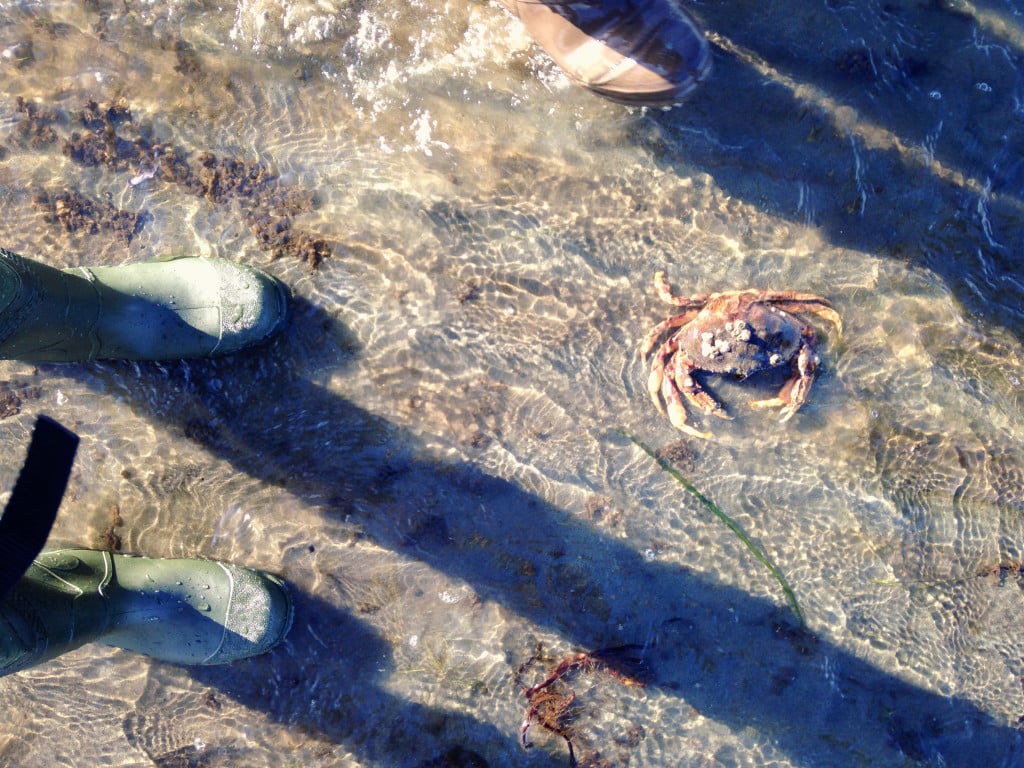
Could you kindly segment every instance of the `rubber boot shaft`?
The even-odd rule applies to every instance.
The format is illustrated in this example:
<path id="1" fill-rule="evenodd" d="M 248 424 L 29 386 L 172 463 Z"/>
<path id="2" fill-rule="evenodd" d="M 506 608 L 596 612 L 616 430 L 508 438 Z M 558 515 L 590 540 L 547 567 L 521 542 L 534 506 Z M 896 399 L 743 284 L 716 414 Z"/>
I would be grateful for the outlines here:
<path id="1" fill-rule="evenodd" d="M 102 305 L 97 289 L 85 278 L 69 274 L 44 264 L 28 260 L 5 249 L 0 249 L 0 358 L 39 361 L 61 361 L 96 358 L 101 348 L 100 341 L 95 334 Z"/>
<path id="2" fill-rule="evenodd" d="M 289 590 L 279 578 L 260 571 L 215 561 L 192 559 L 157 559 L 78 549 L 44 552 L 0 605 L 0 676 L 39 664 L 93 641 L 114 646 L 173 663 L 193 665 L 224 664 L 264 653 L 278 643 L 289 630 L 293 619 L 293 606 Z"/>
<path id="3" fill-rule="evenodd" d="M 287 317 L 288 292 L 283 284 L 260 270 L 219 259 L 188 258 L 114 266 L 60 270 L 0 248 L 0 358 L 45 362 L 66 362 L 99 359 L 166 360 L 229 354 L 262 342 L 282 327 Z"/>
<path id="4" fill-rule="evenodd" d="M 64 556 L 59 553 L 44 553 L 29 569 L 0 606 L 0 675 L 6 675 L 44 662 L 99 638 L 110 624 L 109 602 L 101 596 L 113 576 L 107 559 L 101 558 L 98 568 L 86 566 L 73 556 Z"/>

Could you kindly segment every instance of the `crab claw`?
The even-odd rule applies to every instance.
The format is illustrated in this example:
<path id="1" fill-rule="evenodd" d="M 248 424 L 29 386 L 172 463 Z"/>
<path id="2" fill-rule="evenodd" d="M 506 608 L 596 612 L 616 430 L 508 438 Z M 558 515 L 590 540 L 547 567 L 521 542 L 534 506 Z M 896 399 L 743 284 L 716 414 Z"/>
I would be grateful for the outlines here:
<path id="1" fill-rule="evenodd" d="M 712 433 L 700 431 L 686 423 L 687 413 L 681 401 L 677 401 L 668 403 L 668 418 L 673 427 L 685 433 L 697 438 L 706 440 L 712 438 Z"/>
<path id="2" fill-rule="evenodd" d="M 675 373 L 675 382 L 681 392 L 692 405 L 707 415 L 712 415 L 725 420 L 733 419 L 724 409 L 721 404 L 704 390 L 691 374 L 692 366 L 688 365 L 685 360 L 679 360 Z"/>
<path id="3" fill-rule="evenodd" d="M 679 389 L 676 382 L 672 376 L 666 376 L 663 381 L 661 392 L 666 404 L 668 418 L 673 427 L 689 435 L 702 439 L 710 439 L 712 435 L 708 432 L 703 432 L 687 424 L 687 412 L 682 400 Z M 684 392 L 689 399 L 690 393 Z"/>
<path id="4" fill-rule="evenodd" d="M 665 364 L 664 358 L 660 357 L 656 357 L 651 366 L 651 370 L 648 379 L 648 392 L 651 399 L 661 414 L 665 415 L 665 410 L 659 397 L 659 393 L 662 391 L 664 382 L 666 381 L 664 368 Z"/>
<path id="5" fill-rule="evenodd" d="M 819 358 L 810 342 L 806 340 L 801 348 L 797 358 L 797 369 L 794 375 L 784 385 L 776 397 L 751 403 L 751 407 L 758 408 L 780 407 L 781 422 L 787 422 L 807 400 L 819 362 Z"/>
<path id="6" fill-rule="evenodd" d="M 670 408 L 668 416 L 673 427 L 687 434 L 700 439 L 709 440 L 713 436 L 711 432 L 701 431 L 687 424 L 685 420 L 686 416 L 685 410 L 679 409 L 679 413 Z"/>

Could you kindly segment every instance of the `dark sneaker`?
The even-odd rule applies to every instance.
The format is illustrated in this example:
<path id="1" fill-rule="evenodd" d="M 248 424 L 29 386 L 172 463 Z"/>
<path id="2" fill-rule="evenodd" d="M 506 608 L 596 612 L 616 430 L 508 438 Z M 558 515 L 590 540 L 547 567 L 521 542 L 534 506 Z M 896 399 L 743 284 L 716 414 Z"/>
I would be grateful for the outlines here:
<path id="1" fill-rule="evenodd" d="M 0 606 L 0 676 L 32 666 L 91 642 L 114 646 L 173 663 L 193 665 L 222 664 L 265 653 L 284 638 L 293 620 L 293 604 L 288 590 L 280 579 L 264 572 L 215 561 L 192 559 L 154 559 L 90 550 L 70 549 L 49 551 L 40 555 Z"/>
<path id="2" fill-rule="evenodd" d="M 694 90 L 711 72 L 711 57 L 708 42 L 694 20 L 671 0 L 500 0 L 519 20 L 572 81 L 612 100 L 634 106 L 669 106 L 677 103 Z"/>
<path id="3" fill-rule="evenodd" d="M 64 362 L 104 359 L 159 360 L 195 358 L 232 353 L 262 342 L 282 327 L 287 317 L 288 292 L 284 285 L 265 272 L 224 260 L 189 257 L 121 265 L 60 270 L 0 248 L 0 358 L 44 362 Z"/>

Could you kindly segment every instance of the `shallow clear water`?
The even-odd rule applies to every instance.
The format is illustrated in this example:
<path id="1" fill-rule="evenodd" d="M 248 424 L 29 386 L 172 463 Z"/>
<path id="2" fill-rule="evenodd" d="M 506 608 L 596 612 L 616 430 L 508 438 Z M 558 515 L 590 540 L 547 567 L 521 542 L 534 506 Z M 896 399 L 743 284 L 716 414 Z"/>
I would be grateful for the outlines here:
<path id="1" fill-rule="evenodd" d="M 577 676 L 576 752 L 591 765 L 1024 765 L 1022 663 L 1018 622 L 1024 608 L 1024 446 L 1021 245 L 1024 228 L 1024 19 L 1014 2 L 707 2 L 691 6 L 715 42 L 715 75 L 683 109 L 631 112 L 571 87 L 507 14 L 487 2 L 241 2 L 234 7 L 205 3 L 4 3 L 0 33 L 0 197 L 4 246 L 55 265 L 110 264 L 180 254 L 219 255 L 264 267 L 291 285 L 296 309 L 288 331 L 261 350 L 210 362 L 54 366 L 0 362 L 0 380 L 21 399 L 21 411 L 0 421 L 2 487 L 12 485 L 36 413 L 49 413 L 82 434 L 82 448 L 51 543 L 103 547 L 116 506 L 122 549 L 158 556 L 217 557 L 282 573 L 294 587 L 299 611 L 288 641 L 267 656 L 223 668 L 180 668 L 94 645 L 1 681 L 0 763 L 24 766 L 567 765 L 565 742 L 535 725 L 530 752 L 518 743 L 526 703 L 514 674 L 542 646 L 550 660 L 607 646 L 645 645 L 649 683 L 641 689 L 594 670 Z M 716 440 L 698 444 L 674 431 L 649 402 L 639 344 L 671 310 L 654 296 L 651 276 L 662 267 L 681 294 L 756 286 L 828 295 L 844 319 L 841 337 L 821 323 L 823 368 L 807 405 L 788 423 L 745 407 L 779 382 L 708 380 L 736 418 L 711 424 Z M 125 168 L 83 163 L 62 151 L 89 99 L 106 106 L 125 98 L 132 113 L 118 135 L 263 166 L 277 177 L 254 194 L 197 194 L 185 184 L 144 175 L 158 157 Z M 70 231 L 49 219 L 38 198 L 70 191 L 146 217 L 137 233 Z M 621 432 L 672 452 L 683 475 L 748 532 L 789 582 L 807 624 L 799 631 L 779 584 L 733 533 Z M 250 228 L 256 214 L 288 216 L 294 233 L 330 245 L 320 268 L 266 249 Z M 17 97 L 53 111 L 52 136 L 30 134 Z M 544 676 L 538 663 L 523 673 L 529 686 Z"/>

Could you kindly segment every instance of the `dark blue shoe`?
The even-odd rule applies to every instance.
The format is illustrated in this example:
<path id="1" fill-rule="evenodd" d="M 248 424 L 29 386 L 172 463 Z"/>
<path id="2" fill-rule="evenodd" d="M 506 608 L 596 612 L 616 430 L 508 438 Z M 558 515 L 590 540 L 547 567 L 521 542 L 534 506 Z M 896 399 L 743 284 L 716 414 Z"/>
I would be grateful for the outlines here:
<path id="1" fill-rule="evenodd" d="M 668 106 L 676 104 L 693 91 L 711 72 L 711 57 L 708 42 L 695 21 L 672 0 L 500 0 L 519 20 L 572 81 L 614 101 L 635 106 Z"/>

